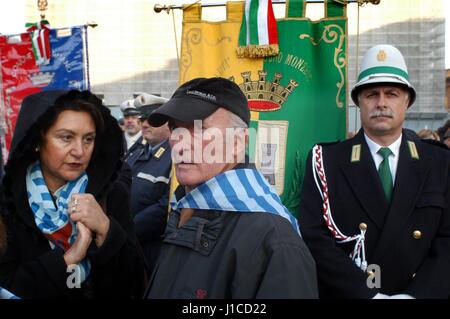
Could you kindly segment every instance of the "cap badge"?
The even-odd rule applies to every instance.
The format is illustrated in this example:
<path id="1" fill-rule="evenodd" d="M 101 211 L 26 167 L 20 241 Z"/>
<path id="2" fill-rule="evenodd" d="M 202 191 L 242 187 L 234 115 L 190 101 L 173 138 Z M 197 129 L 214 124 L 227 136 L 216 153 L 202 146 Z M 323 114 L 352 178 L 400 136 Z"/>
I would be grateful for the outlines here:
<path id="1" fill-rule="evenodd" d="M 386 60 L 387 56 L 386 52 L 384 50 L 380 50 L 377 55 L 377 60 L 381 62 Z"/>

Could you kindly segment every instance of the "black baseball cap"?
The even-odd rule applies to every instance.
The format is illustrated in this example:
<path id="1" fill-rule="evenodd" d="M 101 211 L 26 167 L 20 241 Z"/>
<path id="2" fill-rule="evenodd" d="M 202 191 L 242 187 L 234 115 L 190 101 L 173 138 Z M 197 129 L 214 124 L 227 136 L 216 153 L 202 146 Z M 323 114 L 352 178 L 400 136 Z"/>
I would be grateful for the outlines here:
<path id="1" fill-rule="evenodd" d="M 154 104 L 150 105 L 147 105 L 141 106 L 139 110 L 140 112 L 140 119 L 143 120 L 147 120 L 153 111 L 154 111 L 159 108 L 162 104 Z"/>
<path id="2" fill-rule="evenodd" d="M 185 83 L 176 90 L 169 101 L 157 109 L 147 118 L 150 125 L 157 127 L 162 125 L 171 119 L 187 122 L 204 119 L 214 113 L 218 108 L 222 107 L 235 114 L 243 120 L 248 126 L 250 119 L 250 113 L 247 99 L 237 84 L 227 79 L 219 77 L 212 78 L 196 78 Z"/>

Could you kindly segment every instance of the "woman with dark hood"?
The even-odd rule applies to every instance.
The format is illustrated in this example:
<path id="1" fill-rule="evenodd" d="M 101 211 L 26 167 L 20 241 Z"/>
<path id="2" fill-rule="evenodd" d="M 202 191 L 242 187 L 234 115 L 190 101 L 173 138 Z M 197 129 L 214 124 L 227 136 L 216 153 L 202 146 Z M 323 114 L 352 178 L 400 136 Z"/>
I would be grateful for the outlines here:
<path id="1" fill-rule="evenodd" d="M 144 271 L 142 259 L 138 252 L 129 205 L 128 190 L 124 182 L 118 179 L 122 164 L 122 132 L 108 110 L 96 96 L 87 91 L 46 91 L 28 96 L 23 102 L 17 122 L 3 181 L 3 189 L 6 207 L 3 218 L 8 230 L 8 246 L 4 255 L 0 259 L 0 285 L 22 298 L 140 298 L 144 284 Z"/>

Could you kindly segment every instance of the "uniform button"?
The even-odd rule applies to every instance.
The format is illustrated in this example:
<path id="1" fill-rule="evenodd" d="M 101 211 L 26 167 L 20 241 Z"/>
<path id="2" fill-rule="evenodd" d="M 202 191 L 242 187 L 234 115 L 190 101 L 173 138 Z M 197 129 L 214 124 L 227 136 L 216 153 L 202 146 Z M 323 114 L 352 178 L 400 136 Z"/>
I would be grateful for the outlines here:
<path id="1" fill-rule="evenodd" d="M 203 247 L 206 248 L 208 248 L 209 244 L 207 241 L 204 241 L 203 243 Z"/>
<path id="2" fill-rule="evenodd" d="M 367 224 L 365 223 L 360 223 L 359 225 L 359 229 L 363 231 L 367 230 Z"/>
<path id="3" fill-rule="evenodd" d="M 414 239 L 419 239 L 423 236 L 422 235 L 421 231 L 417 230 L 413 231 L 413 235 L 412 233 Z"/>
<path id="4" fill-rule="evenodd" d="M 416 275 L 416 273 L 413 273 L 412 276 L 413 279 Z"/>

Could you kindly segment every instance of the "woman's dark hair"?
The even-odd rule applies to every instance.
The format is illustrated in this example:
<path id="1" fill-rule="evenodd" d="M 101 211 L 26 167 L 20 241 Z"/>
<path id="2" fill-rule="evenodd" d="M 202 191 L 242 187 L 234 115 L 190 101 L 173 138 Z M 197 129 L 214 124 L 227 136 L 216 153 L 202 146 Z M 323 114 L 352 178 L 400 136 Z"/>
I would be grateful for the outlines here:
<path id="1" fill-rule="evenodd" d="M 96 128 L 96 132 L 103 132 L 104 128 L 104 122 L 99 108 L 102 106 L 102 101 L 89 91 L 82 91 L 72 90 L 58 98 L 55 102 L 55 107 L 49 109 L 45 114 L 45 115 L 39 123 L 41 136 L 43 136 L 55 123 L 58 117 L 62 112 L 67 110 L 79 112 L 85 112 L 89 114 L 93 120 Z"/>

